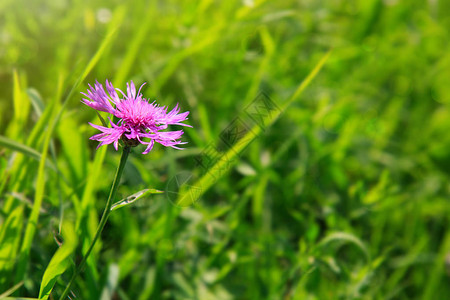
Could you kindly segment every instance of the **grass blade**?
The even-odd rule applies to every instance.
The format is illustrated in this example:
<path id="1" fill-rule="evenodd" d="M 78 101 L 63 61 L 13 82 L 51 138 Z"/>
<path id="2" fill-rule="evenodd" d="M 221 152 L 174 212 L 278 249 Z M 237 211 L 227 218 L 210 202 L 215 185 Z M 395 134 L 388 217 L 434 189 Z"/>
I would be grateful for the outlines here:
<path id="1" fill-rule="evenodd" d="M 71 222 L 68 221 L 64 223 L 62 232 L 64 240 L 63 244 L 56 252 L 52 258 L 44 273 L 41 283 L 39 295 L 39 299 L 48 299 L 48 298 L 59 275 L 61 275 L 67 268 L 70 264 L 70 258 L 73 252 L 75 251 L 77 243 L 77 236 L 75 232 L 74 227 Z"/>
<path id="2" fill-rule="evenodd" d="M 22 153 L 36 160 L 40 161 L 41 157 L 40 153 L 34 149 L 30 147 L 8 138 L 3 136 L 0 136 L 0 145 L 10 149 L 14 151 L 17 151 Z M 46 161 L 46 165 L 54 170 L 55 170 L 55 166 L 49 161 Z"/>
<path id="3" fill-rule="evenodd" d="M 34 201 L 32 209 L 25 232 L 24 238 L 20 252 L 16 276 L 16 281 L 20 281 L 24 279 L 29 257 L 32 242 L 36 229 L 38 222 L 40 210 L 42 202 L 44 196 L 45 184 L 45 164 L 47 157 L 49 145 L 53 130 L 56 124 L 56 118 L 53 118 L 53 121 L 45 133 L 44 142 L 44 146 L 42 151 L 41 158 L 38 169 L 36 187 Z"/>
<path id="4" fill-rule="evenodd" d="M 20 245 L 20 241 L 24 220 L 23 214 L 24 208 L 23 204 L 14 208 L 0 227 L 0 273 L 0 287 L 4 287 L 9 285 L 11 280 L 8 276 L 13 269 L 17 254 L 17 251 Z"/>
<path id="5" fill-rule="evenodd" d="M 15 292 L 18 289 L 23 285 L 23 281 L 21 282 L 20 282 L 15 285 L 6 291 L 4 293 L 0 294 L 0 299 L 6 299 L 7 297 L 8 296 Z"/>
<path id="6" fill-rule="evenodd" d="M 321 240 L 318 245 L 319 248 L 326 247 L 331 243 L 336 242 L 342 242 L 351 243 L 357 246 L 363 253 L 368 261 L 370 261 L 370 255 L 367 247 L 359 238 L 352 234 L 344 232 L 335 232 L 330 234 Z"/>
<path id="7" fill-rule="evenodd" d="M 176 204 L 180 206 L 188 206 L 192 204 L 232 167 L 231 166 L 237 162 L 237 156 L 260 134 L 262 130 L 260 126 L 256 125 L 232 147 L 226 152 L 223 155 L 215 165 L 205 175 L 192 185 L 182 185 Z M 278 118 L 301 94 L 316 76 L 330 56 L 331 51 L 330 49 L 322 58 L 299 86 L 291 97 L 284 104 L 281 109 L 265 116 L 262 121 L 267 127 L 274 123 Z"/>
<path id="8" fill-rule="evenodd" d="M 27 94 L 33 106 L 35 112 L 38 117 L 40 117 L 45 108 L 45 105 L 42 99 L 37 90 L 36 90 L 32 88 L 28 88 L 27 90 Z"/>
<path id="9" fill-rule="evenodd" d="M 113 298 L 115 290 L 116 290 L 118 284 L 119 278 L 119 268 L 117 264 L 111 264 L 108 269 L 108 276 L 101 295 L 100 300 L 108 300 Z"/>
<path id="10" fill-rule="evenodd" d="M 27 121 L 28 116 L 30 108 L 30 102 L 27 98 L 27 95 L 24 91 L 24 86 L 25 78 L 18 74 L 17 70 L 13 70 L 13 102 L 14 112 L 13 119 L 9 126 L 11 126 L 8 131 L 8 135 L 12 137 L 23 137 L 23 129 Z"/>

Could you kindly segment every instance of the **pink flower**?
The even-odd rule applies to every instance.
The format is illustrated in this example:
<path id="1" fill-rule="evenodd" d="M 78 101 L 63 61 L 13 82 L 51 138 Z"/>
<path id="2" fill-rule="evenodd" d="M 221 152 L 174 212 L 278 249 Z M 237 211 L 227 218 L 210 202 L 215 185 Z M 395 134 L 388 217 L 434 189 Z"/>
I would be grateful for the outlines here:
<path id="1" fill-rule="evenodd" d="M 82 102 L 91 107 L 97 110 L 113 114 L 119 121 L 115 124 L 109 119 L 111 127 L 106 127 L 88 123 L 92 126 L 102 132 L 91 137 L 90 139 L 100 141 L 98 147 L 113 143 L 116 150 L 121 139 L 126 146 L 136 146 L 140 144 L 148 145 L 143 154 L 149 153 L 152 149 L 155 142 L 159 143 L 167 147 L 178 149 L 177 145 L 186 144 L 179 140 L 183 134 L 183 130 L 159 132 L 162 130 L 167 129 L 168 125 L 177 125 L 193 127 L 189 125 L 180 123 L 187 120 L 188 112 L 179 113 L 178 103 L 169 113 L 166 106 L 160 106 L 154 102 L 150 103 L 144 98 L 140 92 L 143 84 L 137 93 L 133 81 L 127 84 L 127 92 L 126 96 L 120 89 L 116 89 L 122 94 L 123 98 L 120 98 L 112 84 L 106 79 L 106 86 L 107 94 L 101 84 L 97 80 L 94 88 L 90 84 L 87 93 L 82 93 L 85 97 Z"/>

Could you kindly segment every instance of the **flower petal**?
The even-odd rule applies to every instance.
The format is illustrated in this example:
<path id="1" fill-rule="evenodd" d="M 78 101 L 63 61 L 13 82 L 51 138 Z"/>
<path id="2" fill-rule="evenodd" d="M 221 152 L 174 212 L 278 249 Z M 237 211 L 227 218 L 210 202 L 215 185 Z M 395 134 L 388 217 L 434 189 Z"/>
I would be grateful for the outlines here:
<path id="1" fill-rule="evenodd" d="M 186 143 L 179 140 L 184 132 L 181 130 L 179 131 L 158 132 L 154 133 L 140 134 L 140 137 L 144 137 L 149 138 L 163 145 L 163 146 L 170 147 L 178 149 L 182 149 L 174 146 L 177 145 L 182 144 Z"/>
<path id="2" fill-rule="evenodd" d="M 94 135 L 89 139 L 99 141 L 100 143 L 97 148 L 101 146 L 113 143 L 116 150 L 118 150 L 118 141 L 119 141 L 126 130 L 127 129 L 123 126 L 118 126 L 116 125 L 110 120 L 112 127 L 106 127 L 89 123 L 91 126 L 101 131 L 102 131 L 102 133 Z"/>
<path id="3" fill-rule="evenodd" d="M 192 127 L 192 126 L 186 124 L 180 123 L 186 120 L 188 115 L 189 115 L 189 111 L 184 112 L 179 114 L 180 108 L 179 110 L 178 103 L 177 103 L 175 107 L 168 113 L 164 112 L 160 114 L 159 118 L 157 119 L 158 123 L 162 124 L 179 125 L 183 126 Z"/>
<path id="4" fill-rule="evenodd" d="M 97 110 L 106 112 L 110 113 L 114 113 L 115 109 L 112 106 L 110 101 L 116 102 L 108 96 L 105 91 L 102 85 L 97 81 L 93 88 L 89 83 L 89 88 L 87 93 L 81 93 L 89 99 L 83 98 L 82 102 L 87 105 Z M 113 95 L 113 99 L 115 96 L 118 100 L 117 94 Z"/>
<path id="5" fill-rule="evenodd" d="M 133 101 L 136 97 L 136 89 L 134 84 L 133 81 L 130 81 L 130 83 L 127 83 L 127 94 L 129 100 L 133 99 Z"/>
<path id="6" fill-rule="evenodd" d="M 147 147 L 142 154 L 148 154 L 152 149 L 154 145 L 154 140 L 150 140 L 150 142 L 145 142 L 139 139 L 139 136 L 138 139 L 142 144 L 146 144 L 148 145 Z"/>

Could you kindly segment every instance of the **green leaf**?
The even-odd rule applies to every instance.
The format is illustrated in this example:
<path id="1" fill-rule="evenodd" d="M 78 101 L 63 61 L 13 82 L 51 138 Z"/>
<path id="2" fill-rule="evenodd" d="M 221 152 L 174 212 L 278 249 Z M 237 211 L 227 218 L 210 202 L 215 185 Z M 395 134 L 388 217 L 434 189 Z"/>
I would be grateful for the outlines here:
<path id="1" fill-rule="evenodd" d="M 16 69 L 13 72 L 13 92 L 14 120 L 11 124 L 14 128 L 11 133 L 11 136 L 15 137 L 16 136 L 22 136 L 21 132 L 25 125 L 26 124 L 29 112 L 30 104 L 24 91 L 24 85 L 25 80 L 24 76 L 20 76 Z"/>
<path id="2" fill-rule="evenodd" d="M 121 200 L 112 205 L 111 210 L 111 211 L 130 204 L 143 197 L 145 197 L 151 194 L 159 194 L 164 192 L 154 189 L 145 189 L 141 191 L 140 191 Z"/>
<path id="3" fill-rule="evenodd" d="M 73 224 L 69 221 L 65 221 L 62 228 L 63 228 L 62 234 L 64 239 L 62 246 L 58 249 L 52 258 L 44 273 L 41 283 L 39 295 L 39 299 L 48 299 L 48 298 L 59 275 L 61 275 L 67 268 L 70 264 L 70 258 L 72 254 L 75 250 L 77 245 L 77 236 L 75 232 Z"/>

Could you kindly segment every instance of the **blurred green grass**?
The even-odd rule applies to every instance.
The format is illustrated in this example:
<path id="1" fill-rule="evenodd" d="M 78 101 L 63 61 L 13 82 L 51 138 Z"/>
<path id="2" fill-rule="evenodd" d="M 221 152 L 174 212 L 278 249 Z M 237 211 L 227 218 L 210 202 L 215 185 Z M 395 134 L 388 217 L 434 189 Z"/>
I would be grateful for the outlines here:
<path id="1" fill-rule="evenodd" d="M 73 290 L 78 299 L 437 299 L 450 292 L 449 279 L 450 234 L 449 229 L 450 111 L 449 3 L 445 1 L 238 1 L 89 1 L 20 1 L 4 0 L 0 2 L 0 200 L 0 295 L 16 285 L 19 288 L 3 295 L 38 297 L 42 281 L 54 281 L 53 297 L 57 299 L 94 234 L 120 155 L 110 147 L 95 150 L 97 144 L 87 139 L 96 132 L 86 122 L 100 123 L 92 110 L 81 104 L 79 91 L 85 91 L 89 82 L 109 80 L 122 89 L 130 78 L 138 84 L 147 81 L 143 96 L 172 107 L 177 103 L 191 112 L 189 122 L 195 129 L 185 131 L 186 151 L 156 148 L 148 155 L 141 155 L 142 149 L 135 149 L 127 165 L 119 193 L 122 199 L 147 187 L 166 191 L 113 212 L 101 240 Z M 183 208 L 174 205 L 180 182 L 201 178 L 208 171 L 198 165 L 196 158 L 216 155 L 205 150 L 211 148 L 223 151 L 223 131 L 239 116 L 247 126 L 254 125 L 244 112 L 262 92 L 281 108 L 329 49 L 333 51 L 320 73 L 274 124 L 267 128 L 240 154 L 237 162 L 191 206 Z M 50 267 L 65 250 L 72 254 L 60 264 L 65 273 Z M 66 246 L 58 247 L 63 238 Z"/>

